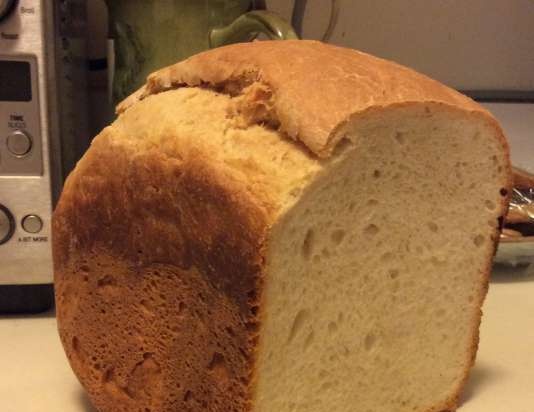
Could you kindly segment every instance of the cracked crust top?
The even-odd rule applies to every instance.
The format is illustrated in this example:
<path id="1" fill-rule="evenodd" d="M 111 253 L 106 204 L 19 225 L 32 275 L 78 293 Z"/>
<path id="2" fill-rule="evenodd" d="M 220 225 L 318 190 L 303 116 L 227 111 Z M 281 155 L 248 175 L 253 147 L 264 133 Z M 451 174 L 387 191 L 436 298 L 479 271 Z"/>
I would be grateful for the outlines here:
<path id="1" fill-rule="evenodd" d="M 118 105 L 117 112 L 121 113 L 146 96 L 170 89 L 192 86 L 205 86 L 229 93 L 246 95 L 248 114 L 261 121 L 274 123 L 283 133 L 301 142 L 318 157 L 328 158 L 343 135 L 337 132 L 352 117 L 368 110 L 399 104 L 437 102 L 473 112 L 487 113 L 482 107 L 467 97 L 425 76 L 403 66 L 357 51 L 325 44 L 316 41 L 289 40 L 285 41 L 266 41 L 236 44 L 208 51 L 158 71 L 149 76 L 147 84 Z M 263 90 L 250 90 L 250 85 L 264 84 Z"/>

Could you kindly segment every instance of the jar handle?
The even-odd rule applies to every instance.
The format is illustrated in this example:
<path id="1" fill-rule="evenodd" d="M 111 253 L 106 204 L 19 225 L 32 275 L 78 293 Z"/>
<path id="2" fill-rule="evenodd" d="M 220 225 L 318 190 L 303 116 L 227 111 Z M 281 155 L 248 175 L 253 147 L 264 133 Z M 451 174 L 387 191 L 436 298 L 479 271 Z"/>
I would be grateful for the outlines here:
<path id="1" fill-rule="evenodd" d="M 209 43 L 211 48 L 219 47 L 228 44 L 253 40 L 261 33 L 274 40 L 299 39 L 290 24 L 277 15 L 271 12 L 263 10 L 255 10 L 246 13 L 240 16 L 227 26 L 212 29 L 209 34 Z"/>

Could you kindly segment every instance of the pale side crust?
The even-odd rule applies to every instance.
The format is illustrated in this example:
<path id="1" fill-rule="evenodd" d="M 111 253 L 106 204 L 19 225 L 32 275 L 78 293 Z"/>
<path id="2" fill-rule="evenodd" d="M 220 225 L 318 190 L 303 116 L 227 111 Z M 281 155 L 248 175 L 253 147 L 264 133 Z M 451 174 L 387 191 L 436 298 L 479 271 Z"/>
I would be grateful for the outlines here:
<path id="1" fill-rule="evenodd" d="M 493 116 L 482 116 L 490 124 L 499 140 L 504 152 L 504 157 L 507 161 L 503 173 L 500 192 L 501 200 L 497 209 L 497 222 L 496 229 L 492 237 L 493 243 L 492 247 L 488 250 L 486 260 L 487 264 L 485 269 L 481 273 L 481 293 L 477 296 L 478 300 L 479 314 L 473 319 L 472 326 L 473 337 L 470 358 L 470 362 L 464 373 L 464 378 L 458 387 L 456 393 L 451 397 L 450 401 L 444 408 L 443 412 L 451 412 L 456 410 L 461 397 L 462 392 L 468 382 L 470 371 L 475 364 L 480 338 L 480 328 L 483 314 L 482 307 L 488 292 L 494 257 L 499 243 L 500 235 L 508 209 L 514 182 L 513 181 L 512 166 L 510 160 L 510 149 L 501 127 Z M 441 411 L 438 407 L 437 411 Z M 428 412 L 434 412 L 433 410 Z"/>
<path id="2" fill-rule="evenodd" d="M 453 394 L 442 406 L 438 406 L 430 409 L 426 412 L 454 412 L 458 409 L 462 393 L 468 381 L 471 370 L 475 364 L 480 338 L 480 328 L 483 314 L 482 307 L 488 292 L 490 278 L 492 270 L 493 258 L 497 250 L 498 244 L 504 221 L 504 217 L 506 216 L 513 186 L 513 177 L 509 148 L 506 139 L 500 126 L 492 116 L 483 116 L 483 118 L 489 122 L 498 137 L 503 149 L 504 154 L 504 158 L 508 160 L 505 166 L 501 184 L 501 200 L 497 209 L 497 220 L 496 229 L 492 237 L 493 243 L 486 253 L 486 268 L 481 271 L 481 284 L 480 293 L 477 297 L 478 306 L 480 309 L 472 321 L 472 344 L 470 352 L 467 357 L 469 361 L 463 373 L 464 377 Z"/>
<path id="3" fill-rule="evenodd" d="M 289 41 L 265 41 L 232 45 L 201 53 L 181 62 L 158 71 L 150 75 L 145 86 L 119 104 L 117 111 L 122 112 L 139 100 L 147 96 L 172 88 L 192 86 L 219 88 L 229 83 L 258 82 L 265 84 L 272 92 L 274 117 L 279 121 L 281 131 L 293 138 L 300 141 L 319 157 L 329 157 L 337 142 L 344 136 L 336 134 L 337 128 L 347 121 L 349 117 L 373 107 L 382 109 L 398 103 L 416 102 L 421 103 L 429 102 L 444 103 L 469 112 L 480 112 L 492 117 L 484 108 L 465 96 L 425 76 L 403 66 L 357 51 L 312 41 Z M 239 83 L 231 89 L 239 93 Z"/>

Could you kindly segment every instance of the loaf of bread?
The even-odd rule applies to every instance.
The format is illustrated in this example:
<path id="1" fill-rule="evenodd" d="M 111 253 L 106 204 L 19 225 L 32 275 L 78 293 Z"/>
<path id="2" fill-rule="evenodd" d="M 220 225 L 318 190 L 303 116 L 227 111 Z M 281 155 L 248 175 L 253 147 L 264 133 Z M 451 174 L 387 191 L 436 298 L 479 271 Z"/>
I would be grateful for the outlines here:
<path id="1" fill-rule="evenodd" d="M 262 42 L 233 45 L 203 53 L 150 75 L 145 86 L 120 105 L 118 119 L 99 134 L 67 180 L 53 219 L 57 315 L 60 335 L 71 366 L 99 412 L 171 412 L 194 411 L 241 412 L 407 412 L 453 411 L 476 355 L 482 303 L 511 183 L 508 149 L 501 128 L 487 111 L 465 96 L 405 67 L 356 51 L 311 41 Z"/>

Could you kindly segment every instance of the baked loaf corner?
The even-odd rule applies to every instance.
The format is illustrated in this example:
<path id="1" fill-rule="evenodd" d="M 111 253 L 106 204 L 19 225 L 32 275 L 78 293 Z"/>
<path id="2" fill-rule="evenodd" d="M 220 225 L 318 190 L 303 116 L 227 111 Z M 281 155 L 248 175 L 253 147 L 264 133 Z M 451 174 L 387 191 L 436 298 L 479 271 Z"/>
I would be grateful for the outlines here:
<path id="1" fill-rule="evenodd" d="M 57 314 L 60 337 L 72 367 L 99 412 L 244 411 L 264 412 L 317 411 L 430 412 L 453 411 L 476 355 L 482 304 L 487 290 L 489 272 L 512 180 L 507 144 L 496 120 L 472 100 L 410 69 L 358 52 L 308 40 L 241 44 L 208 51 L 152 74 L 145 86 L 118 106 L 119 119 L 100 133 L 67 180 L 53 219 Z"/>

